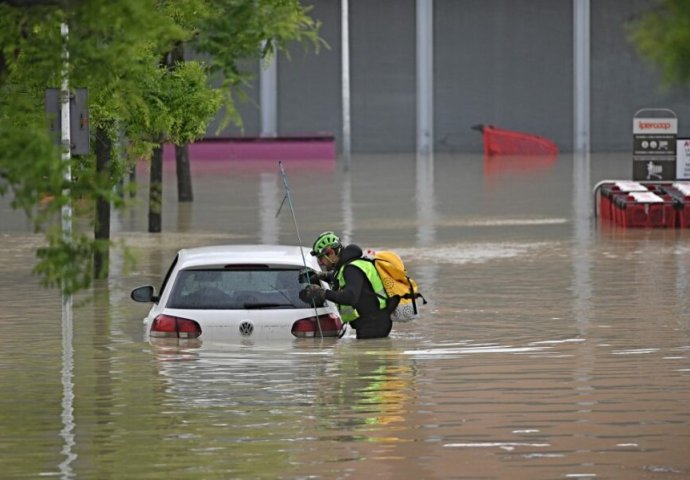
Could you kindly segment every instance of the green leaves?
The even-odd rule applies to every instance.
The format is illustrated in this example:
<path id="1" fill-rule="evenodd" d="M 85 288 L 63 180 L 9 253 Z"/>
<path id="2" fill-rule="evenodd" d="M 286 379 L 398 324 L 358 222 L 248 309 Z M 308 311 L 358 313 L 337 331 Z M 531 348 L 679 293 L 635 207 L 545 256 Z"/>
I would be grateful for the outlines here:
<path id="1" fill-rule="evenodd" d="M 659 2 L 655 8 L 646 12 L 628 25 L 630 38 L 636 46 L 641 55 L 661 68 L 665 85 L 684 84 L 690 82 L 690 11 L 686 0 L 664 0 Z"/>
<path id="2" fill-rule="evenodd" d="M 60 287 L 66 293 L 73 293 L 91 285 L 94 252 L 106 252 L 110 242 L 97 241 L 83 229 L 94 224 L 94 202 L 100 199 L 122 208 L 125 198 L 114 188 L 139 158 L 148 156 L 162 140 L 184 145 L 201 137 L 222 105 L 229 119 L 239 122 L 234 104 L 235 88 L 247 78 L 238 66 L 238 61 L 268 56 L 291 41 L 307 42 L 319 50 L 318 26 L 298 0 L 93 0 L 74 2 L 47 2 L 38 6 L 13 6 L 0 2 L 0 195 L 12 195 L 12 207 L 24 209 L 35 230 L 46 233 L 46 246 L 37 251 L 38 261 L 35 271 L 47 286 Z M 60 148 L 48 134 L 44 102 L 44 90 L 61 86 L 65 47 L 69 54 L 67 69 L 70 87 L 88 88 L 92 150 L 96 128 L 105 133 L 113 145 L 112 162 L 107 172 L 96 173 L 95 153 L 62 161 Z M 197 61 L 168 62 L 170 52 L 187 41 L 196 52 L 208 56 L 208 63 Z M 73 204 L 75 227 L 71 238 L 65 238 L 58 227 L 61 207 Z M 63 22 L 70 28 L 66 42 L 60 33 Z M 71 181 L 64 180 L 67 167 L 71 169 Z M 120 147 L 124 136 L 127 149 Z"/>
<path id="3" fill-rule="evenodd" d="M 221 92 L 208 86 L 206 73 L 201 63 L 193 61 L 177 64 L 163 76 L 161 84 L 162 105 L 169 106 L 166 113 L 171 120 L 166 131 L 168 139 L 177 144 L 186 144 L 204 135 L 209 122 L 217 112 L 223 98 Z"/>
<path id="4" fill-rule="evenodd" d="M 291 41 L 304 42 L 312 45 L 317 52 L 323 41 L 317 36 L 320 24 L 308 16 L 309 9 L 302 7 L 298 0 L 209 0 L 213 14 L 200 20 L 199 25 L 200 29 L 192 44 L 194 49 L 211 55 L 211 69 L 222 71 L 227 85 L 236 85 L 243 79 L 236 62 L 241 59 L 251 57 L 261 58 L 272 55 L 275 50 L 283 48 Z M 224 12 L 221 16 L 214 12 Z"/>

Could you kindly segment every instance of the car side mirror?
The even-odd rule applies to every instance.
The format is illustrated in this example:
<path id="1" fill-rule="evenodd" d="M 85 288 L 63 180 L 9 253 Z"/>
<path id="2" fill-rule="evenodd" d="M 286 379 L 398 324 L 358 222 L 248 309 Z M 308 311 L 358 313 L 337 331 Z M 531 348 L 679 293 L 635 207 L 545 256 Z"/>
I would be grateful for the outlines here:
<path id="1" fill-rule="evenodd" d="M 155 291 L 153 286 L 143 286 L 132 290 L 131 295 L 131 299 L 137 302 L 148 303 L 154 302 L 158 301 L 158 297 L 154 295 Z"/>

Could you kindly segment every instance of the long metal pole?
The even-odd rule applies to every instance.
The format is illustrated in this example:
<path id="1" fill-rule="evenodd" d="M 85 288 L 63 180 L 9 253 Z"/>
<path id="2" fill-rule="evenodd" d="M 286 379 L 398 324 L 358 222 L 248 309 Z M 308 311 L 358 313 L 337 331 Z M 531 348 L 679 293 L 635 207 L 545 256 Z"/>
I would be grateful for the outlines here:
<path id="1" fill-rule="evenodd" d="M 305 275 L 308 275 L 310 270 L 307 264 L 302 245 L 302 241 L 297 222 L 291 195 L 291 193 L 282 161 L 278 161 L 285 192 L 285 196 L 276 214 L 276 218 L 279 214 L 285 201 L 287 202 L 291 212 L 297 236 L 299 249 L 300 251 L 303 263 Z M 320 322 L 320 318 L 318 314 L 318 310 L 315 302 L 311 301 L 315 312 L 315 317 L 321 339 L 323 338 L 323 334 Z"/>
<path id="2" fill-rule="evenodd" d="M 573 47 L 574 69 L 574 93 L 573 104 L 574 122 L 573 151 L 577 153 L 586 153 L 590 151 L 590 0 L 573 0 Z"/>
<path id="3" fill-rule="evenodd" d="M 261 135 L 265 137 L 275 137 L 277 134 L 277 52 L 275 52 L 267 62 L 260 60 L 261 64 L 260 71 L 260 92 L 261 114 Z"/>
<path id="4" fill-rule="evenodd" d="M 417 67 L 417 153 L 426 154 L 433 150 L 433 0 L 416 0 L 416 45 Z"/>
<path id="5" fill-rule="evenodd" d="M 63 479 L 69 479 L 74 477 L 71 464 L 78 456 L 71 450 L 75 446 L 73 404 L 74 399 L 73 370 L 73 344 L 72 295 L 62 292 L 62 381 L 63 390 L 62 405 L 62 419 L 63 427 L 60 434 L 64 441 L 62 453 L 65 457 L 64 461 L 60 463 L 59 467 Z M 67 45 L 69 31 L 67 23 L 61 23 L 61 34 L 63 45 L 63 57 L 61 91 L 61 125 L 62 161 L 64 165 L 64 179 L 67 186 L 71 183 L 71 171 L 70 162 L 71 158 L 70 107 L 69 76 L 69 53 Z M 71 202 L 67 201 L 61 210 L 61 223 L 63 240 L 67 243 L 71 242 L 72 234 L 72 209 Z M 68 187 L 63 192 L 69 200 L 70 191 Z"/>
<path id="6" fill-rule="evenodd" d="M 346 168 L 349 168 L 351 159 L 351 123 L 350 100 L 350 65 L 349 42 L 349 5 L 348 0 L 341 0 L 341 40 L 342 90 L 342 153 L 346 163 Z"/>
<path id="7" fill-rule="evenodd" d="M 64 179 L 67 186 L 71 181 L 71 169 L 70 165 L 71 155 L 70 109 L 70 98 L 68 73 L 69 63 L 69 53 L 67 47 L 67 43 L 69 31 L 67 24 L 63 23 L 61 26 L 61 33 L 63 41 L 63 63 L 62 80 L 60 96 L 61 104 L 61 132 L 62 154 L 62 160 L 64 164 Z M 71 202 L 66 202 L 61 209 L 62 229 L 63 238 L 66 242 L 70 241 L 72 234 L 72 209 Z M 62 192 L 69 196 L 69 189 L 67 188 Z"/>

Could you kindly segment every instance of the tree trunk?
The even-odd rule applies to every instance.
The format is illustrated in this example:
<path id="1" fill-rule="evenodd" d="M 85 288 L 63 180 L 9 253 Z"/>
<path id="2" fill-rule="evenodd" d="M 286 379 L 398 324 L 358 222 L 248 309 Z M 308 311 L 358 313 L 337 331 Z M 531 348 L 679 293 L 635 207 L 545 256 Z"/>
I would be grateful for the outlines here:
<path id="1" fill-rule="evenodd" d="M 160 144 L 154 149 L 151 161 L 150 178 L 149 203 L 149 213 L 148 217 L 149 223 L 149 227 L 148 232 L 155 233 L 161 232 L 162 216 L 162 168 L 163 146 L 164 145 Z"/>
<path id="2" fill-rule="evenodd" d="M 136 182 L 137 177 L 136 170 L 136 164 L 131 167 L 131 169 L 129 172 L 129 192 L 130 198 L 132 198 L 136 197 L 136 190 L 133 186 Z"/>
<path id="3" fill-rule="evenodd" d="M 100 194 L 96 200 L 96 214 L 94 232 L 94 236 L 96 240 L 96 248 L 94 254 L 93 274 L 95 278 L 107 278 L 109 274 L 109 251 L 110 229 L 110 217 L 111 207 L 109 198 L 103 198 Z M 98 128 L 95 135 L 96 143 L 95 149 L 96 157 L 96 173 L 98 177 L 106 176 L 110 176 L 112 146 L 111 141 L 104 129 Z"/>
<path id="4" fill-rule="evenodd" d="M 188 145 L 176 145 L 175 150 L 176 168 L 178 192 L 178 202 L 193 202 L 193 194 L 189 156 L 189 152 Z M 179 63 L 184 62 L 184 46 L 183 42 L 177 42 L 170 53 L 168 68 L 174 68 L 175 63 Z"/>
<path id="5" fill-rule="evenodd" d="M 178 197 L 179 202 L 193 202 L 193 195 L 190 164 L 189 157 L 189 150 L 188 145 L 176 145 L 175 148 L 176 170 L 177 175 Z"/>

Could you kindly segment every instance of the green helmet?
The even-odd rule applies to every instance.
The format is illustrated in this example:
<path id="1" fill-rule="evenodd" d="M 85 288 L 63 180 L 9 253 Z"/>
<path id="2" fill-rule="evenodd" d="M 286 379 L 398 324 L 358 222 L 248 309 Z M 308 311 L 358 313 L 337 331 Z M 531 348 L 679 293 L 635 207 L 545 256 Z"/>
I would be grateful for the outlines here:
<path id="1" fill-rule="evenodd" d="M 320 234 L 315 240 L 312 248 L 311 255 L 316 256 L 320 255 L 324 250 L 328 247 L 334 248 L 335 250 L 339 250 L 341 246 L 340 239 L 335 233 L 331 231 L 327 231 Z"/>

